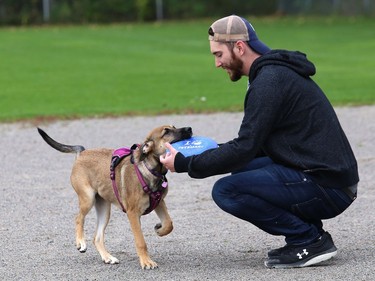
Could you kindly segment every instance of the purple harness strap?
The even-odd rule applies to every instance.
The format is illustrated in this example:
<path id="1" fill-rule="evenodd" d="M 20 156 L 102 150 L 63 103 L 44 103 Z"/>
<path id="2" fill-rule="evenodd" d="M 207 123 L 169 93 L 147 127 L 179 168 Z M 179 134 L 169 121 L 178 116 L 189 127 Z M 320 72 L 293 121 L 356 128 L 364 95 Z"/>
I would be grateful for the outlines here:
<path id="1" fill-rule="evenodd" d="M 117 149 L 113 152 L 112 157 L 110 168 L 110 177 L 112 181 L 112 184 L 113 190 L 118 201 L 124 213 L 125 212 L 126 214 L 126 210 L 120 199 L 119 192 L 116 184 L 115 175 L 115 170 L 116 166 L 120 163 L 121 160 L 132 153 L 132 150 L 126 147 L 125 147 Z"/>
<path id="2" fill-rule="evenodd" d="M 167 183 L 166 178 L 163 179 L 162 184 L 162 188 L 157 189 L 156 191 L 152 191 L 146 183 L 143 178 L 138 167 L 135 163 L 134 166 L 136 173 L 144 191 L 144 192 L 148 194 L 150 198 L 150 205 L 148 209 L 146 210 L 144 214 L 148 214 L 156 208 L 160 202 L 163 194 L 165 190 L 168 186 L 168 181 Z"/>
<path id="3" fill-rule="evenodd" d="M 150 198 L 150 205 L 143 215 L 148 214 L 156 208 L 160 202 L 163 194 L 168 185 L 167 179 L 163 175 L 161 178 L 162 183 L 161 188 L 159 188 L 155 191 L 151 190 L 145 181 L 137 165 L 133 163 L 136 173 L 144 192 L 148 194 Z M 112 157 L 110 169 L 110 177 L 112 181 L 112 186 L 116 197 L 124 213 L 126 213 L 126 210 L 120 199 L 119 192 L 116 184 L 115 175 L 115 170 L 116 166 L 120 163 L 122 159 L 132 154 L 134 145 L 130 148 L 125 147 L 117 149 L 113 152 Z M 151 171 L 150 171 L 153 175 L 155 174 Z"/>

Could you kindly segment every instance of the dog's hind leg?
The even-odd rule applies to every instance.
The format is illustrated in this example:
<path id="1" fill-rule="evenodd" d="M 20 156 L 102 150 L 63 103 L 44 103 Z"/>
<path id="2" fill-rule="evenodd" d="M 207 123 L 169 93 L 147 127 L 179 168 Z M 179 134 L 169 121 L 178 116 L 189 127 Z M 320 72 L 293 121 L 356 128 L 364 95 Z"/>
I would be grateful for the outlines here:
<path id="1" fill-rule="evenodd" d="M 89 189 L 84 189 L 82 190 L 86 190 L 86 192 L 85 192 L 81 190 L 78 192 L 76 188 L 75 189 L 78 195 L 79 203 L 79 212 L 76 217 L 75 221 L 76 225 L 76 246 L 78 250 L 82 253 L 86 252 L 87 248 L 87 245 L 85 240 L 84 229 L 85 218 L 86 216 L 93 206 L 95 201 L 95 192 L 91 191 L 87 191 Z"/>
<path id="2" fill-rule="evenodd" d="M 104 233 L 109 221 L 111 209 L 111 203 L 105 200 L 97 194 L 96 197 L 95 206 L 97 217 L 97 224 L 94 239 L 94 244 L 100 254 L 103 261 L 108 264 L 115 264 L 119 263 L 119 260 L 111 255 L 105 248 L 104 241 Z"/>
<path id="3" fill-rule="evenodd" d="M 159 204 L 155 209 L 155 211 L 161 222 L 156 225 L 155 226 L 155 232 L 160 236 L 164 236 L 170 233 L 173 229 L 173 224 L 168 212 L 167 209 L 166 205 L 164 200 L 161 200 Z"/>

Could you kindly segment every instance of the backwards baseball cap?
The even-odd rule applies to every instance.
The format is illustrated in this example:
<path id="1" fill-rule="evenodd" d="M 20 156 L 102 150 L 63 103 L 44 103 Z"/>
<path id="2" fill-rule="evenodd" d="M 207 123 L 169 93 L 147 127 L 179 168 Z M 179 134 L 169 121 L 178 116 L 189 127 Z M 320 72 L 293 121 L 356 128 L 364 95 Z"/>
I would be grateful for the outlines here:
<path id="1" fill-rule="evenodd" d="M 251 24 L 245 19 L 241 17 L 234 15 L 222 18 L 214 22 L 211 26 L 209 30 L 209 40 L 219 42 L 227 42 L 246 41 L 251 48 L 256 52 L 262 55 L 270 51 L 270 48 L 260 41 L 257 36 L 255 30 Z"/>

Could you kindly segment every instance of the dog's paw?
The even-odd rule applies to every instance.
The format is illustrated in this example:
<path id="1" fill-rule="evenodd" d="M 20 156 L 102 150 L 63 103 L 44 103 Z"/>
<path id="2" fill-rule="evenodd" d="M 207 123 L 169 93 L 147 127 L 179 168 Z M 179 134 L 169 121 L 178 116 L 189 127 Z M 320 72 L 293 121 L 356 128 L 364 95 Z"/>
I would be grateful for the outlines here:
<path id="1" fill-rule="evenodd" d="M 77 250 L 82 253 L 85 253 L 87 249 L 87 246 L 85 242 L 81 242 L 77 244 Z"/>
<path id="2" fill-rule="evenodd" d="M 163 224 L 159 223 L 155 225 L 154 229 L 157 235 L 160 236 L 164 236 L 168 234 L 173 230 L 173 226 L 171 222 L 171 224 L 167 224 L 167 227 L 162 225 Z"/>
<path id="3" fill-rule="evenodd" d="M 158 236 L 163 236 L 163 232 L 162 225 L 163 224 L 159 223 L 155 225 L 154 230 Z"/>
<path id="4" fill-rule="evenodd" d="M 120 261 L 116 258 L 112 256 L 107 256 L 109 257 L 103 258 L 103 262 L 107 264 L 118 264 L 119 262 Z"/>
<path id="5" fill-rule="evenodd" d="M 157 263 L 156 263 L 149 258 L 145 261 L 144 260 L 142 261 L 141 259 L 141 265 L 142 269 L 147 269 L 147 270 L 151 269 L 155 269 L 159 267 L 158 266 Z"/>

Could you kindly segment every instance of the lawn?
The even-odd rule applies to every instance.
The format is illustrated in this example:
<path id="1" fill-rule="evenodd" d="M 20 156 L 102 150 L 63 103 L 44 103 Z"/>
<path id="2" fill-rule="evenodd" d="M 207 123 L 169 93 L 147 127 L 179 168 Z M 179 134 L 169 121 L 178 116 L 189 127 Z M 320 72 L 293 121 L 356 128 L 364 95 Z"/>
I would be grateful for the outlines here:
<path id="1" fill-rule="evenodd" d="M 247 80 L 243 79 L 236 83 L 230 82 L 225 71 L 215 68 L 213 57 L 209 52 L 207 30 L 212 20 L 138 24 L 4 28 L 0 28 L 0 122 L 36 118 L 64 118 L 92 116 L 180 113 L 242 110 Z M 375 21 L 371 19 L 327 18 L 254 18 L 252 21 L 260 38 L 272 48 L 278 48 L 303 51 L 317 67 L 317 75 L 313 77 L 323 89 L 334 105 L 358 105 L 375 103 L 374 83 L 375 77 Z"/>

